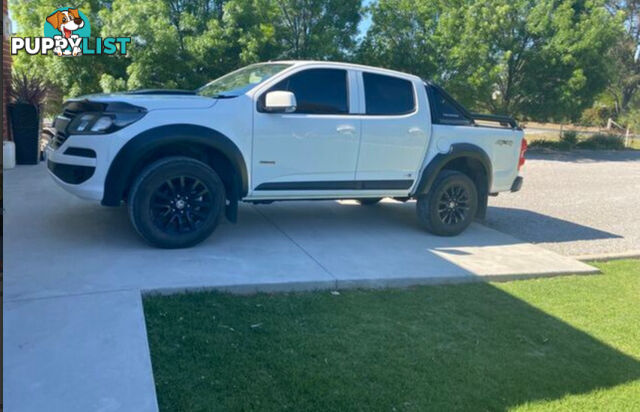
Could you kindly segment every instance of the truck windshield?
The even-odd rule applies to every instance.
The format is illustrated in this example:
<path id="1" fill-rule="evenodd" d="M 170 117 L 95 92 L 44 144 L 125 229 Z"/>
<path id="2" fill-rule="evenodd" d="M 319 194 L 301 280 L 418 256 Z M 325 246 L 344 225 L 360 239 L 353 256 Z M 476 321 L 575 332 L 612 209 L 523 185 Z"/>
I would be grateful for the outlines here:
<path id="1" fill-rule="evenodd" d="M 207 84 L 196 90 L 196 94 L 202 96 L 218 98 L 227 98 L 236 97 L 242 94 L 271 77 L 285 69 L 291 66 L 291 64 L 271 63 L 263 63 L 261 64 L 256 64 L 245 67 L 225 75 Z"/>

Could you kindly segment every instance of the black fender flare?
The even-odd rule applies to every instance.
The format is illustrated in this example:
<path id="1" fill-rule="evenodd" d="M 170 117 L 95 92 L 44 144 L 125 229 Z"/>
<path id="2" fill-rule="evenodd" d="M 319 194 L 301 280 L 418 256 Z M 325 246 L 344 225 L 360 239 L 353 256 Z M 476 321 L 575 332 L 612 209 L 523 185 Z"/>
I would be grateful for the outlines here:
<path id="1" fill-rule="evenodd" d="M 248 191 L 248 176 L 246 164 L 239 148 L 227 137 L 221 133 L 211 128 L 190 124 L 170 124 L 148 129 L 129 140 L 119 151 L 111 163 L 105 181 L 104 194 L 101 204 L 107 206 L 116 206 L 120 205 L 138 162 L 147 155 L 164 146 L 175 144 L 192 144 L 196 146 L 203 146 L 214 149 L 220 152 L 229 160 L 239 179 L 237 191 L 240 198 L 245 196 Z"/>
<path id="2" fill-rule="evenodd" d="M 460 158 L 471 158 L 480 162 L 485 169 L 487 180 L 487 189 L 491 188 L 492 172 L 492 167 L 490 158 L 484 150 L 478 146 L 467 143 L 457 143 L 450 146 L 450 150 L 446 153 L 439 153 L 433 158 L 424 170 L 414 192 L 415 195 L 426 193 L 430 190 L 438 174 L 444 167 L 448 163 L 453 160 Z"/>
<path id="3" fill-rule="evenodd" d="M 446 153 L 439 153 L 433 158 L 424 170 L 414 192 L 414 196 L 428 193 L 441 170 L 450 162 L 456 159 L 463 158 L 470 158 L 478 161 L 484 167 L 486 176 L 486 182 L 480 182 L 479 193 L 479 204 L 477 217 L 484 218 L 486 212 L 488 200 L 488 193 L 491 187 L 493 174 L 492 165 L 490 158 L 484 150 L 478 146 L 468 143 L 457 143 L 451 145 L 450 150 Z"/>

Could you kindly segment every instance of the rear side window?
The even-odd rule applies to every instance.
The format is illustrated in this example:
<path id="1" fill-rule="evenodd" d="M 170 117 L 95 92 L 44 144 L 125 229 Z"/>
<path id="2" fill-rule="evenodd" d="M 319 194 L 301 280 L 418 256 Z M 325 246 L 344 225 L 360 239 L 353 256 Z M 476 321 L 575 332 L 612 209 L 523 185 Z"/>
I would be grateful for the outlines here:
<path id="1" fill-rule="evenodd" d="M 463 125 L 467 125 L 472 123 L 472 120 L 467 117 L 457 106 L 458 106 L 451 97 L 434 87 L 427 86 L 427 91 L 430 98 L 432 117 L 433 123 L 438 124 Z"/>
<path id="2" fill-rule="evenodd" d="M 267 91 L 289 91 L 295 94 L 297 105 L 295 113 L 308 114 L 346 114 L 349 112 L 348 101 L 348 94 L 347 71 L 340 69 L 309 69 L 294 74 L 281 81 Z M 263 105 L 266 93 L 261 96 L 261 105 Z"/>
<path id="3" fill-rule="evenodd" d="M 363 76 L 365 96 L 366 112 L 367 115 L 400 115 L 412 112 L 415 108 L 415 101 L 412 83 L 409 81 L 395 77 L 364 72 Z"/>

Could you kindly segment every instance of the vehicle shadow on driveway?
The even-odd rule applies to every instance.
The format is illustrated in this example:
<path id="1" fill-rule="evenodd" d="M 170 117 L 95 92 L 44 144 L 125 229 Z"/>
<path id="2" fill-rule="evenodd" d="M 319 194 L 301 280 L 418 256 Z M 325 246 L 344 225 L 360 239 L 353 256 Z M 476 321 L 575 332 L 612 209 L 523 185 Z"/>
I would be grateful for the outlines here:
<path id="1" fill-rule="evenodd" d="M 492 228 L 511 235 L 519 239 L 533 243 L 553 242 L 551 243 L 605 239 L 622 238 L 622 236 L 554 217 L 523 209 L 489 206 L 485 225 Z"/>
<path id="2" fill-rule="evenodd" d="M 145 298 L 145 308 L 155 380 L 161 410 L 204 409 L 215 402 L 221 409 L 252 410 L 258 404 L 262 410 L 280 410 L 287 406 L 299 410 L 508 410 L 513 407 L 538 401 L 548 401 L 623 384 L 640 378 L 640 362 L 498 287 L 483 283 L 380 291 L 346 291 L 337 296 L 321 292 L 315 293 L 240 297 L 217 293 Z M 530 286 L 540 294 L 545 286 L 539 283 Z M 196 378 L 209 384 L 191 384 Z M 175 342 L 183 343 L 178 351 Z"/>
<path id="3" fill-rule="evenodd" d="M 363 234 L 385 230 L 401 230 L 407 234 L 421 234 L 438 240 L 442 243 L 456 243 L 465 237 L 439 237 L 431 235 L 421 226 L 415 211 L 415 200 L 404 203 L 386 199 L 379 204 L 370 206 L 361 206 L 350 200 L 331 202 L 306 202 L 298 207 L 295 202 L 285 202 L 269 205 L 256 206 L 268 216 L 271 211 L 280 208 L 282 212 L 277 214 L 277 220 L 286 227 L 304 226 L 306 230 L 320 229 L 341 232 L 347 227 L 357 233 Z M 482 224 L 527 242 L 537 243 L 542 242 L 565 242 L 569 241 L 619 238 L 623 236 L 524 209 L 489 206 L 486 219 Z"/>

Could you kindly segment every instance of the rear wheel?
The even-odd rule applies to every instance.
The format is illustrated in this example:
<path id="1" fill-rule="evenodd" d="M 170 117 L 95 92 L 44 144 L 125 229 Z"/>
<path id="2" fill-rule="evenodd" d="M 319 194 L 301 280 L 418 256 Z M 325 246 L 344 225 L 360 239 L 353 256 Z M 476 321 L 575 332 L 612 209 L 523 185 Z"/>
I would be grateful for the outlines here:
<path id="1" fill-rule="evenodd" d="M 355 200 L 361 205 L 373 205 L 378 203 L 383 199 L 381 198 L 360 198 Z"/>
<path id="2" fill-rule="evenodd" d="M 225 203 L 224 185 L 216 172 L 207 165 L 197 160 L 185 157 L 170 157 L 154 162 L 142 171 L 132 186 L 128 204 L 129 216 L 136 231 L 150 244 L 162 248 L 180 248 L 192 246 L 207 238 L 215 229 L 220 220 Z"/>
<path id="3" fill-rule="evenodd" d="M 476 186 L 470 178 L 461 172 L 445 170 L 439 174 L 431 189 L 428 193 L 418 197 L 417 202 L 417 216 L 425 228 L 436 235 L 445 236 L 453 236 L 462 232 L 472 223 L 477 211 L 478 203 Z"/>

